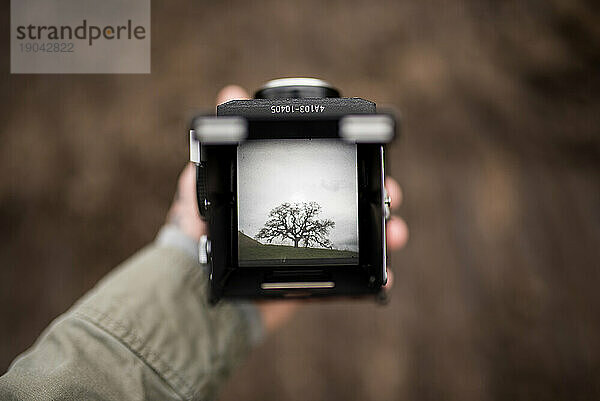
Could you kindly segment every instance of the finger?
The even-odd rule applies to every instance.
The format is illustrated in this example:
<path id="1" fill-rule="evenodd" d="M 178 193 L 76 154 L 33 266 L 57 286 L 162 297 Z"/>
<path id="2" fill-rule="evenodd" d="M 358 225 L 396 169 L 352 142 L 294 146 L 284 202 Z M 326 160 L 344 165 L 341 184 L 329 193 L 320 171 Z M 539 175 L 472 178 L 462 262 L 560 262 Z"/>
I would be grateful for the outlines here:
<path id="1" fill-rule="evenodd" d="M 274 301 L 270 301 L 260 301 L 255 303 L 259 311 L 265 328 L 268 334 L 269 333 L 273 332 L 287 322 L 296 312 L 301 304 L 301 301 L 284 300 Z"/>
<path id="2" fill-rule="evenodd" d="M 206 233 L 206 226 L 200 217 L 197 205 L 195 181 L 195 170 L 193 164 L 190 162 L 179 176 L 177 190 L 174 201 L 167 215 L 167 222 L 180 228 L 186 234 L 192 238 L 199 240 L 202 235 Z"/>
<path id="3" fill-rule="evenodd" d="M 387 281 L 384 287 L 383 288 L 387 291 L 391 290 L 391 289 L 393 286 L 394 279 L 394 275 L 392 271 L 388 268 L 387 271 Z"/>
<path id="4" fill-rule="evenodd" d="M 180 175 L 178 179 L 178 183 L 177 192 L 176 196 L 181 200 L 188 202 L 193 202 L 193 206 L 197 206 L 196 192 L 196 181 L 195 183 L 196 175 L 195 168 L 194 164 L 190 162 L 186 166 Z"/>
<path id="5" fill-rule="evenodd" d="M 389 206 L 393 209 L 397 209 L 402 203 L 403 199 L 403 193 L 401 188 L 397 181 L 388 175 L 385 180 L 385 187 L 389 196 L 391 200 L 391 205 Z"/>
<path id="6" fill-rule="evenodd" d="M 249 95 L 246 90 L 239 86 L 235 85 L 228 85 L 219 91 L 217 98 L 217 104 L 221 104 L 231 100 L 245 99 L 249 99 Z"/>
<path id="7" fill-rule="evenodd" d="M 398 249 L 404 247 L 408 240 L 409 234 L 408 228 L 405 222 L 400 217 L 393 216 L 386 224 L 386 238 L 387 246 L 392 250 Z"/>

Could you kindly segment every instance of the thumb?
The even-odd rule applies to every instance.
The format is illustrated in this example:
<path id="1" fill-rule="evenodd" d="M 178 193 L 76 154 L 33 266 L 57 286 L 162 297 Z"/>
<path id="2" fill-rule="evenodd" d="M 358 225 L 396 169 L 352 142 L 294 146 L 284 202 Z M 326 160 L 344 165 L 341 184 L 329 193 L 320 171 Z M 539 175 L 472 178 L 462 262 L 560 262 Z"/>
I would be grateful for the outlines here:
<path id="1" fill-rule="evenodd" d="M 228 85 L 219 91 L 217 98 L 217 104 L 221 104 L 231 100 L 236 100 L 249 99 L 250 97 L 246 90 L 239 86 L 235 85 Z"/>

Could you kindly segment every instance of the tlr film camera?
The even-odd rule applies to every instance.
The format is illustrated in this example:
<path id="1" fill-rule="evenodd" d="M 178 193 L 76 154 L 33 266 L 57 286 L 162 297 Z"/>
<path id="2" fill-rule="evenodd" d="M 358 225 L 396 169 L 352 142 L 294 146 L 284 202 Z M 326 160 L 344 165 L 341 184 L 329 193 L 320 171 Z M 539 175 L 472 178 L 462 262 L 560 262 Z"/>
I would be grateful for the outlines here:
<path id="1" fill-rule="evenodd" d="M 190 157 L 197 167 L 197 196 L 200 214 L 208 223 L 208 234 L 200 242 L 200 262 L 207 264 L 210 272 L 210 301 L 215 302 L 222 298 L 267 298 L 378 295 L 387 281 L 386 266 L 385 223 L 389 215 L 389 202 L 384 187 L 384 146 L 394 138 L 397 125 L 392 114 L 378 113 L 374 103 L 360 98 L 341 98 L 338 91 L 324 81 L 310 78 L 289 78 L 270 81 L 249 100 L 233 100 L 217 106 L 217 116 L 198 116 L 193 119 L 190 128 Z"/>

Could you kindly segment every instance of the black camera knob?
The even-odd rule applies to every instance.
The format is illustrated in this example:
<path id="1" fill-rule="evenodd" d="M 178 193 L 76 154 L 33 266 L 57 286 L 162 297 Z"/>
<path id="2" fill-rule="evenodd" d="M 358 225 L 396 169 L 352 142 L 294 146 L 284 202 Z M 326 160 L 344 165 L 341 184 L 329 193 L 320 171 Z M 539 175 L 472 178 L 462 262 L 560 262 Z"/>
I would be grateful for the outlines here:
<path id="1" fill-rule="evenodd" d="M 255 94 L 255 98 L 260 99 L 300 98 L 340 98 L 340 92 L 327 82 L 323 80 L 314 78 L 282 78 L 269 81 L 260 89 Z"/>

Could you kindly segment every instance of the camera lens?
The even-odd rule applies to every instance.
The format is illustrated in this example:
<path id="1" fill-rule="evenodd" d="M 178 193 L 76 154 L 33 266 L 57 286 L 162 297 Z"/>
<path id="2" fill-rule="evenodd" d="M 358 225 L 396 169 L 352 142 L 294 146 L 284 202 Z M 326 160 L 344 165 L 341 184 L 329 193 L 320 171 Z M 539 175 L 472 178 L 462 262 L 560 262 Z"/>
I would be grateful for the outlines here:
<path id="1" fill-rule="evenodd" d="M 336 98 L 340 97 L 339 91 L 333 87 L 328 82 L 315 78 L 283 78 L 281 79 L 271 80 L 255 93 L 255 99 L 297 98 Z"/>

